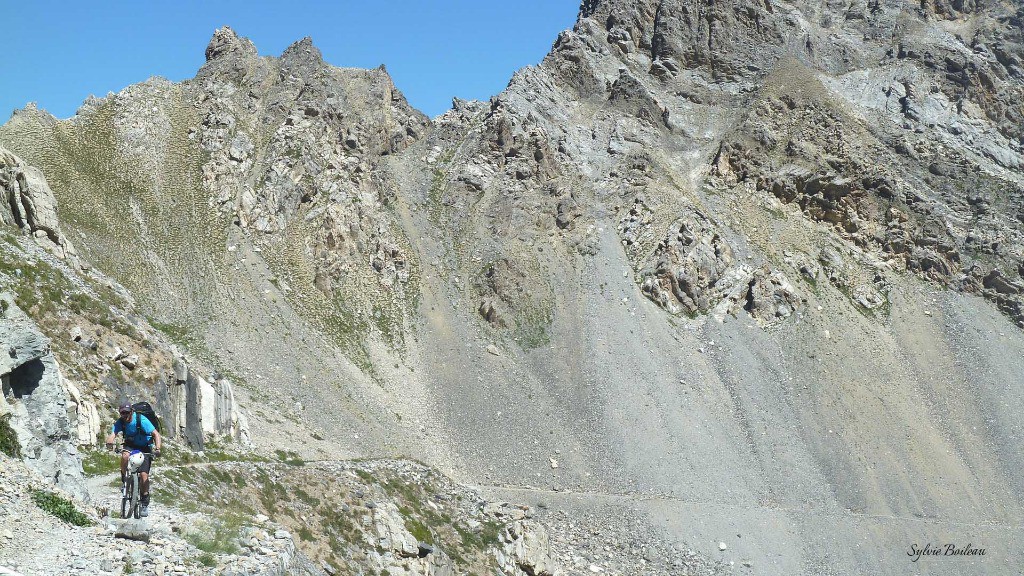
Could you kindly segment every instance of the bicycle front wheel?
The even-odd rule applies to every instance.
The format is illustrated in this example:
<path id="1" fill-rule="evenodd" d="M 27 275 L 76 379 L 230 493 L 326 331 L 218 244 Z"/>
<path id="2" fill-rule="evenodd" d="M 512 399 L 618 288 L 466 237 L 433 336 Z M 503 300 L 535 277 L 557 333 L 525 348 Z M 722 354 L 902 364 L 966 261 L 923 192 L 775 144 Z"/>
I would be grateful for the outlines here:
<path id="1" fill-rule="evenodd" d="M 134 482 L 132 476 L 129 476 L 126 480 L 122 493 L 121 508 L 121 517 L 126 520 L 131 515 L 132 507 L 132 494 Z"/>
<path id="2" fill-rule="evenodd" d="M 140 489 L 140 483 L 137 473 L 133 477 L 132 502 L 132 512 L 135 519 L 141 518 Z"/>

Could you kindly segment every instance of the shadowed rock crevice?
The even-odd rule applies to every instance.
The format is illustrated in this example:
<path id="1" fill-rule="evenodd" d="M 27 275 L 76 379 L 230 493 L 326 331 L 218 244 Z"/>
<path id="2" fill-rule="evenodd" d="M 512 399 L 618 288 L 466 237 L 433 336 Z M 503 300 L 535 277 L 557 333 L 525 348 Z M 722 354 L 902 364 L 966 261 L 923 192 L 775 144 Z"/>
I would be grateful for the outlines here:
<path id="1" fill-rule="evenodd" d="M 9 395 L 15 399 L 21 399 L 27 396 L 31 396 L 39 386 L 44 377 L 46 368 L 41 359 L 34 359 L 19 366 L 10 372 L 5 383 L 5 395 Z"/>

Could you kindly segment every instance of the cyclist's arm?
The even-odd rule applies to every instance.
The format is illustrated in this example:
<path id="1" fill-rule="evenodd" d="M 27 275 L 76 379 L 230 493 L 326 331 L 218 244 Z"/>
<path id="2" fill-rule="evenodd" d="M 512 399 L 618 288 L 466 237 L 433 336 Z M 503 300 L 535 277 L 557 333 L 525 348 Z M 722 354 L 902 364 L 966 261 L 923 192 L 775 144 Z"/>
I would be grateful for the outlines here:
<path id="1" fill-rule="evenodd" d="M 152 436 L 154 444 L 154 448 L 158 453 L 161 449 L 162 443 L 162 439 L 158 431 L 154 430 L 152 433 Z"/>
<path id="2" fill-rule="evenodd" d="M 113 444 L 115 439 L 116 434 L 118 430 L 117 422 L 116 420 L 113 426 L 112 426 L 110 434 L 106 438 L 105 443 L 109 446 Z"/>

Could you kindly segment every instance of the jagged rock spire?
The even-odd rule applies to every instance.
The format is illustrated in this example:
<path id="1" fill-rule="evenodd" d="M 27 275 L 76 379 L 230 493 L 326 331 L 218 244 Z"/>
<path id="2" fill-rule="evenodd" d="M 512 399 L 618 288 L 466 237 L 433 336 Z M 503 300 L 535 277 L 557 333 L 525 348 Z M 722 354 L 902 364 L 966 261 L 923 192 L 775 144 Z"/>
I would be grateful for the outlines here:
<path id="1" fill-rule="evenodd" d="M 256 51 L 255 47 L 249 39 L 238 36 L 232 28 L 225 26 L 215 31 L 205 51 L 206 60 L 209 61 L 229 53 L 241 52 L 247 54 L 255 55 Z"/>

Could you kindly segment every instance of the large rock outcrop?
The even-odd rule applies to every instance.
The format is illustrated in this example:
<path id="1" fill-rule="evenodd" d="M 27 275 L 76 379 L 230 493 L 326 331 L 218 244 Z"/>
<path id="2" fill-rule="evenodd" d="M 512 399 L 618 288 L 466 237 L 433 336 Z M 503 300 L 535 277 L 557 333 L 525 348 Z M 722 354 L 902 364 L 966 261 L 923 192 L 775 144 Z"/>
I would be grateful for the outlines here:
<path id="1" fill-rule="evenodd" d="M 213 383 L 202 377 L 195 368 L 190 367 L 184 356 L 177 351 L 173 366 L 173 381 L 157 399 L 158 410 L 164 415 L 164 431 L 169 437 L 182 439 L 193 449 L 202 450 L 207 439 L 225 439 L 249 445 L 251 441 L 247 417 L 235 397 L 234 389 L 228 377 L 214 375 Z"/>
<path id="2" fill-rule="evenodd" d="M 13 414 L 9 424 L 17 433 L 22 455 L 27 463 L 64 490 L 80 498 L 88 499 L 82 468 L 76 447 L 79 439 L 79 426 L 77 408 L 68 392 L 67 384 L 50 349 L 50 341 L 13 301 L 9 294 L 0 294 L 0 340 L 4 352 L 0 357 L 0 384 L 2 388 L 0 399 L 0 415 Z"/>
<path id="3" fill-rule="evenodd" d="M 0 145 L 0 201 L 0 222 L 14 226 L 42 241 L 47 243 L 61 256 L 67 257 L 76 255 L 74 247 L 62 232 L 56 209 L 56 200 L 42 172 L 38 168 L 28 165 L 14 154 Z"/>

